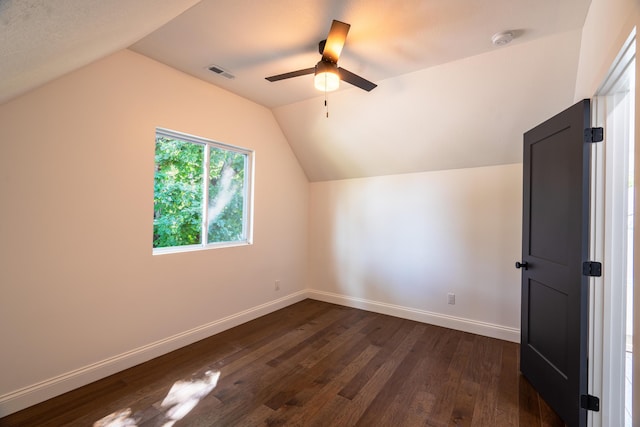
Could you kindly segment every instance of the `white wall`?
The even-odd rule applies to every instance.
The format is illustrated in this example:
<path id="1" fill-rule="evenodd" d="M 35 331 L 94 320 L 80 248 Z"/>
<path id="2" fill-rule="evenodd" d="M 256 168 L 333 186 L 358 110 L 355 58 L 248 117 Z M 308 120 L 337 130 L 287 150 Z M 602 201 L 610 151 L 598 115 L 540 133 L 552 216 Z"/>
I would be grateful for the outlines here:
<path id="1" fill-rule="evenodd" d="M 408 174 L 316 183 L 311 183 L 310 216 L 310 284 L 317 298 L 511 340 L 517 341 L 520 321 L 520 273 L 513 267 L 521 253 L 521 224 L 522 164 Z M 447 304 L 448 292 L 456 293 L 456 305 Z"/>
<path id="2" fill-rule="evenodd" d="M 0 106 L 0 343 L 0 416 L 24 406 L 289 303 L 304 295 L 517 341 L 519 331 L 520 273 L 512 266 L 521 254 L 521 164 L 515 164 L 314 183 L 310 186 L 269 110 L 126 50 L 122 51 Z M 251 246 L 152 257 L 153 173 L 154 133 L 156 125 L 256 150 L 255 244 Z M 630 28 L 638 21 L 633 0 L 594 0 L 584 29 L 574 99 L 592 96 Z M 456 305 L 447 305 L 447 292 L 456 293 Z M 274 279 L 282 280 L 282 291 L 273 291 Z"/>
<path id="3" fill-rule="evenodd" d="M 606 76 L 615 58 L 634 26 L 638 25 L 638 8 L 635 0 L 591 0 L 591 5 L 585 21 L 582 33 L 581 45 L 575 89 L 575 100 L 593 97 Z"/>
<path id="4" fill-rule="evenodd" d="M 0 348 L 0 415 L 61 392 L 280 307 L 302 297 L 307 286 L 308 182 L 270 110 L 129 51 L 121 51 L 0 106 Z M 254 245 L 152 257 L 153 184 L 155 127 L 168 128 L 256 150 Z M 281 291 L 274 291 L 274 279 L 281 279 Z"/>

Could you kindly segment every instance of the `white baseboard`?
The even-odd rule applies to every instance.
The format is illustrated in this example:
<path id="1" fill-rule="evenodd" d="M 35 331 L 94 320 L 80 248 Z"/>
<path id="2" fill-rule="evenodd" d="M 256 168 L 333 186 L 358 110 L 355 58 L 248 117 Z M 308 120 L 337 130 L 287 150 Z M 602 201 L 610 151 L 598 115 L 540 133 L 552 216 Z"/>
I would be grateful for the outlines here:
<path id="1" fill-rule="evenodd" d="M 518 343 L 520 342 L 520 329 L 509 327 L 437 313 L 391 304 L 326 292 L 313 290 L 309 290 L 307 296 L 312 299 L 365 310 L 434 325 L 490 337 Z"/>
<path id="2" fill-rule="evenodd" d="M 5 416 L 131 367 L 262 316 L 308 298 L 393 316 L 519 343 L 520 335 L 519 329 L 400 306 L 337 294 L 307 289 L 226 317 L 104 360 L 66 373 L 0 396 L 0 417 Z"/>
<path id="3" fill-rule="evenodd" d="M 20 389 L 0 396 L 0 418 L 90 383 L 190 344 L 303 300 L 308 297 L 308 292 L 303 290 L 215 321 L 135 349 L 130 351 L 63 374 Z"/>

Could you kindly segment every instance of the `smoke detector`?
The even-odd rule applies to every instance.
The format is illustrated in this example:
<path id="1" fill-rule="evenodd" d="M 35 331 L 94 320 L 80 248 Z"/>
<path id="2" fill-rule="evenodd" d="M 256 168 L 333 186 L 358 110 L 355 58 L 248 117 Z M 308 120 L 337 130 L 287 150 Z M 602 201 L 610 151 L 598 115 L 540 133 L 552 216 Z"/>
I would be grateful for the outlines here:
<path id="1" fill-rule="evenodd" d="M 496 46 L 503 46 L 509 43 L 513 40 L 514 36 L 512 32 L 508 31 L 504 32 L 502 32 L 494 34 L 491 39 L 493 44 Z"/>

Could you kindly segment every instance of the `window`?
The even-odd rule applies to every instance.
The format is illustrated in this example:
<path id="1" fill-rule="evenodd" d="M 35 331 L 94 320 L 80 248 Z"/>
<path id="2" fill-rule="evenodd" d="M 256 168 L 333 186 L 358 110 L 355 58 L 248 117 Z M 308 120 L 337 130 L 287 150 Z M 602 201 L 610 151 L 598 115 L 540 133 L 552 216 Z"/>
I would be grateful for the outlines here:
<path id="1" fill-rule="evenodd" d="M 251 244 L 251 222 L 253 151 L 231 146 L 198 137 L 163 129 L 156 129 L 154 196 L 153 254 L 194 250 L 215 247 Z"/>

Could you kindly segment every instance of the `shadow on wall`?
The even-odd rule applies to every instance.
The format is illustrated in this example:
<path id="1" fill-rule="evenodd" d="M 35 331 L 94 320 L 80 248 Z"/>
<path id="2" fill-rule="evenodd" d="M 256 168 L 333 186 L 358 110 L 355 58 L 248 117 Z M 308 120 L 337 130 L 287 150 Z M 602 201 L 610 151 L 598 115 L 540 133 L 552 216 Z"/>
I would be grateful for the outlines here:
<path id="1" fill-rule="evenodd" d="M 514 327 L 519 326 L 519 276 L 511 261 L 519 257 L 521 236 L 521 164 L 358 179 L 315 184 L 328 187 L 314 193 L 314 207 L 322 208 L 315 215 L 320 224 L 315 260 L 326 264 L 318 281 L 318 288 L 343 295 Z M 447 295 L 450 291 L 458 296 L 455 307 L 447 304 Z"/>

